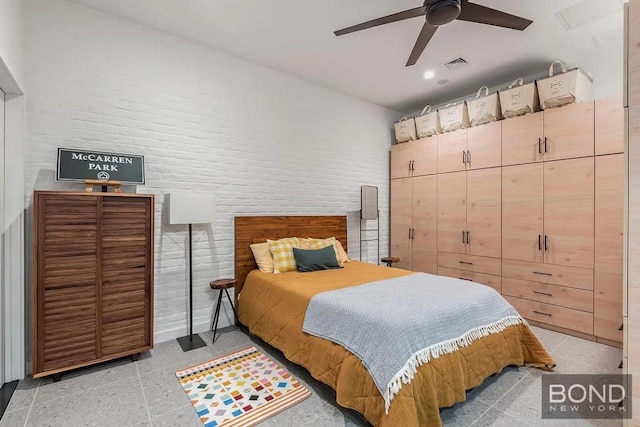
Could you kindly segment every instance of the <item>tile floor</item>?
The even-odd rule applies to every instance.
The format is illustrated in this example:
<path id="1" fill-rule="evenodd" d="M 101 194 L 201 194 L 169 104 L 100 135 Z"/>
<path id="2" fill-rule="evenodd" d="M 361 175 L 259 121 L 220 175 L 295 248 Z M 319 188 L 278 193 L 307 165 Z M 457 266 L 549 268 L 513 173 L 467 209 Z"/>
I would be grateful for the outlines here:
<path id="1" fill-rule="evenodd" d="M 202 334 L 208 346 L 184 354 L 175 340 L 159 344 L 150 352 L 145 354 L 135 363 L 125 359 L 65 374 L 60 382 L 54 383 L 49 379 L 38 380 L 28 379 L 20 382 L 0 423 L 0 427 L 11 426 L 197 426 L 202 425 L 174 375 L 175 371 L 254 344 L 283 365 L 313 391 L 313 396 L 262 424 L 267 427 L 307 426 L 368 426 L 367 422 L 355 412 L 337 407 L 333 390 L 314 379 L 301 368 L 287 361 L 280 352 L 259 340 L 233 328 L 226 328 L 212 347 L 212 332 Z M 506 426 L 510 427 L 547 425 L 576 426 L 621 426 L 621 421 L 553 421 L 540 419 L 541 371 L 524 367 L 509 367 L 502 373 L 489 378 L 479 387 L 468 393 L 467 400 L 441 412 L 444 426 Z M 622 357 L 622 350 L 534 327 L 535 333 L 556 360 L 558 373 L 620 373 L 617 367 Z"/>

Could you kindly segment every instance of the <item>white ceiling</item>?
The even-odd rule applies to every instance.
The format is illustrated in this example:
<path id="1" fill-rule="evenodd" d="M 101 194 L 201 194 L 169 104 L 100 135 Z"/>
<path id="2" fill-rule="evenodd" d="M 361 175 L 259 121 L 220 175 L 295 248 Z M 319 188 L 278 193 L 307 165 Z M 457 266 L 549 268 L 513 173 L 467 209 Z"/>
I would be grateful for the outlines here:
<path id="1" fill-rule="evenodd" d="M 493 86 L 524 76 L 539 74 L 555 59 L 562 59 L 570 67 L 581 66 L 593 76 L 595 95 L 600 96 L 622 91 L 622 0 L 471 0 L 480 4 L 533 20 L 533 24 L 523 32 L 459 21 L 440 27 L 415 67 L 404 67 L 424 20 L 419 17 L 339 37 L 333 35 L 334 30 L 422 5 L 422 0 L 259 0 L 72 0 L 79 3 L 185 38 L 309 81 L 400 111 L 413 111 L 427 103 L 434 105 L 474 92 L 481 85 Z M 583 10 L 571 14 L 572 22 L 596 20 L 567 31 L 556 14 L 561 10 L 582 3 Z M 464 57 L 470 63 L 459 70 L 447 70 L 442 64 L 458 57 Z M 428 81 L 421 76 L 428 69 L 435 70 L 436 78 Z M 438 84 L 439 80 L 448 80 L 447 84 Z M 602 8 L 594 13 L 593 7 Z M 598 45 L 593 39 L 599 36 Z"/>

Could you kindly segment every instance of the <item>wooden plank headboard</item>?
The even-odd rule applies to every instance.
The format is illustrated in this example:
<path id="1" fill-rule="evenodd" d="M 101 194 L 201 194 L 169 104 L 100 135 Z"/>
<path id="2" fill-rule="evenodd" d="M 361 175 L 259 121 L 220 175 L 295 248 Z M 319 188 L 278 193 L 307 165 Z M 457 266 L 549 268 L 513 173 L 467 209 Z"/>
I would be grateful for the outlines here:
<path id="1" fill-rule="evenodd" d="M 235 276 L 236 280 L 235 291 L 235 299 L 237 305 L 237 298 L 250 271 L 257 268 L 250 246 L 254 243 L 262 243 L 269 239 L 273 240 L 288 237 L 304 237 L 325 238 L 333 236 L 340 241 L 347 252 L 347 216 L 239 216 L 235 218 Z"/>

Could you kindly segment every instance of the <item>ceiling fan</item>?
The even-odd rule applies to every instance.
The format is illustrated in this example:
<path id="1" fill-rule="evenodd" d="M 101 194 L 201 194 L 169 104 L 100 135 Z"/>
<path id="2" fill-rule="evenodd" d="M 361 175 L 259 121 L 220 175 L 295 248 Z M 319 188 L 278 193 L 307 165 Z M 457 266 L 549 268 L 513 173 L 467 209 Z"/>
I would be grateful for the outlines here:
<path id="1" fill-rule="evenodd" d="M 425 16 L 426 21 L 420 33 L 408 60 L 406 66 L 411 66 L 415 64 L 438 28 L 454 20 L 473 22 L 490 25 L 522 31 L 528 27 L 533 21 L 464 0 L 425 0 L 423 6 L 407 10 L 335 31 L 334 35 L 339 36 L 366 29 L 419 16 Z"/>

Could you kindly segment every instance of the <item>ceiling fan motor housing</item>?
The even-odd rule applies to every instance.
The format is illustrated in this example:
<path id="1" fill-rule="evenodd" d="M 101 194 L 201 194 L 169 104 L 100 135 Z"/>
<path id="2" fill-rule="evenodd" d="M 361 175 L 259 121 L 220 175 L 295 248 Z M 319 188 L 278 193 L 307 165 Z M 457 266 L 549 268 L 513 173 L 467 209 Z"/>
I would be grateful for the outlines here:
<path id="1" fill-rule="evenodd" d="M 446 24 L 456 19 L 459 15 L 461 11 L 461 7 L 460 0 L 433 0 L 425 2 L 427 9 L 425 14 L 427 23 L 437 26 Z"/>

